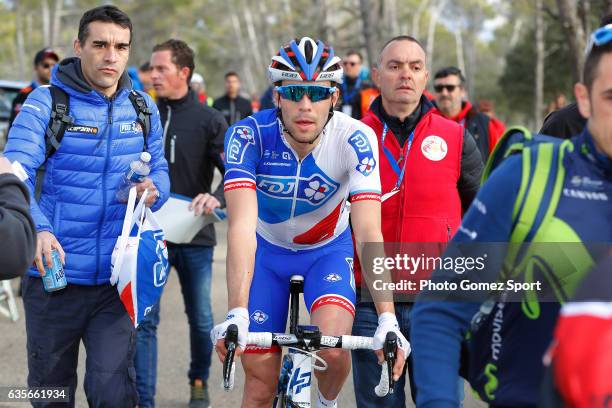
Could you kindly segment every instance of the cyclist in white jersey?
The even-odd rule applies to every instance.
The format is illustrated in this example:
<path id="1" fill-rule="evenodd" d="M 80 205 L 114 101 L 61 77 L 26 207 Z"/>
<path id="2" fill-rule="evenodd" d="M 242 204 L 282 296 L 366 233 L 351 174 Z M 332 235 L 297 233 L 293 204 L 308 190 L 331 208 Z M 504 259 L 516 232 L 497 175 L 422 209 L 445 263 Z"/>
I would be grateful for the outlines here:
<path id="1" fill-rule="evenodd" d="M 225 190 L 229 220 L 227 264 L 228 313 L 225 321 L 214 328 L 211 334 L 220 358 L 225 356 L 224 338 L 229 324 L 238 325 L 238 343 L 246 378 L 242 407 L 269 407 L 273 399 L 281 361 L 279 349 L 255 349 L 245 347 L 247 332 L 284 332 L 287 318 L 290 275 L 304 275 L 304 299 L 314 324 L 326 335 L 350 335 L 354 316 L 355 289 L 352 269 L 353 247 L 348 221 L 349 201 L 353 232 L 358 254 L 366 242 L 382 242 L 380 211 L 380 184 L 376 136 L 370 128 L 342 113 L 332 111 L 338 97 L 337 87 L 342 81 L 342 67 L 332 48 L 305 36 L 281 48 L 269 67 L 269 77 L 276 87 L 279 108 L 262 111 L 237 123 L 227 131 L 225 143 Z M 347 351 L 331 349 L 319 352 L 330 368 L 318 373 L 318 407 L 336 407 L 336 399 L 350 370 L 350 357 Z M 400 352 L 394 370 L 394 378 L 400 376 L 410 346 L 399 330 L 392 301 L 376 302 L 380 322 L 373 342 L 380 362 L 383 358 L 381 349 L 387 332 L 397 333 Z"/>

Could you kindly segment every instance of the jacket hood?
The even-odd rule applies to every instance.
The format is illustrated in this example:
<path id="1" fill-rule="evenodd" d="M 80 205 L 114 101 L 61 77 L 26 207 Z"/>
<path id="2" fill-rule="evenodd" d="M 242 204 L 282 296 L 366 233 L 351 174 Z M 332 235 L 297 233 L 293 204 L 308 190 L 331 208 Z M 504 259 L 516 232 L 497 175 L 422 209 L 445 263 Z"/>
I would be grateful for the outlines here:
<path id="1" fill-rule="evenodd" d="M 378 95 L 371 104 L 365 116 L 370 116 L 382 125 L 384 119 L 382 116 L 382 96 Z M 418 106 L 421 110 L 420 119 L 427 113 L 431 110 L 435 108 L 432 102 L 424 95 L 422 95 Z"/>
<path id="2" fill-rule="evenodd" d="M 462 108 L 458 115 L 450 119 L 458 123 L 465 120 L 469 113 L 472 108 L 472 104 L 468 101 L 464 101 L 462 105 Z"/>
<path id="3" fill-rule="evenodd" d="M 96 92 L 86 80 L 82 71 L 80 58 L 76 57 L 71 57 L 63 60 L 53 68 L 51 83 L 61 87 L 67 91 L 72 90 L 84 94 L 88 94 L 92 92 Z M 125 71 L 120 78 L 119 81 L 117 92 L 124 88 L 129 90 L 132 87 L 131 80 Z"/>

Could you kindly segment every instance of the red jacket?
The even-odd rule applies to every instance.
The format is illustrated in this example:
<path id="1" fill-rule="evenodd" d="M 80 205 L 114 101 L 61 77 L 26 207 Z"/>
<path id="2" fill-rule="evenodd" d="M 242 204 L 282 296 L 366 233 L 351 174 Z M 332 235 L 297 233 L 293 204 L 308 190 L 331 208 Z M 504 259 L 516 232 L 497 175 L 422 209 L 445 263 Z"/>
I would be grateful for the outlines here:
<path id="1" fill-rule="evenodd" d="M 382 202 L 382 232 L 385 243 L 392 242 L 448 242 L 461 223 L 462 207 L 457 185 L 460 175 L 464 131 L 461 126 L 434 113 L 434 109 L 430 109 L 422 117 L 415 128 L 412 146 L 407 159 L 405 174 L 399 192 Z M 398 180 L 398 176 L 389 162 L 381 144 L 383 124 L 377 115 L 370 109 L 362 121 L 373 129 L 378 139 L 381 185 L 383 195 L 393 190 Z M 408 142 L 401 149 L 395 135 L 388 129 L 385 141 L 385 146 L 395 159 L 406 154 Z M 354 262 L 356 283 L 360 283 L 360 271 L 359 262 Z M 403 161 L 398 165 L 403 167 Z"/>

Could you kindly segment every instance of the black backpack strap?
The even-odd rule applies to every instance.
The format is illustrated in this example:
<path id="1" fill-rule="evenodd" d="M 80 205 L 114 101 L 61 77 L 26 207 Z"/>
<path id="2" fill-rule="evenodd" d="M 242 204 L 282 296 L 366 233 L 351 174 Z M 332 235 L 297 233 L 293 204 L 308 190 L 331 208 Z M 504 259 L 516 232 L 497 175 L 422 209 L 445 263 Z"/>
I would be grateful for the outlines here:
<path id="1" fill-rule="evenodd" d="M 65 91 L 58 87 L 52 85 L 49 87 L 51 96 L 51 112 L 48 126 L 47 127 L 45 135 L 45 161 L 55 153 L 59 149 L 61 141 L 67 128 L 74 123 L 74 119 L 69 114 L 69 97 Z"/>
<path id="2" fill-rule="evenodd" d="M 129 98 L 137 114 L 137 120 L 140 124 L 143 130 L 144 143 L 143 150 L 146 151 L 148 147 L 148 136 L 150 131 L 151 123 L 151 119 L 150 119 L 152 112 L 148 107 L 145 99 L 141 94 L 134 90 L 130 90 Z"/>
<path id="3" fill-rule="evenodd" d="M 468 119 L 468 129 L 474 138 L 483 157 L 483 160 L 486 164 L 489 154 L 489 150 L 490 146 L 489 139 L 489 125 L 490 119 L 487 115 L 474 111 Z"/>

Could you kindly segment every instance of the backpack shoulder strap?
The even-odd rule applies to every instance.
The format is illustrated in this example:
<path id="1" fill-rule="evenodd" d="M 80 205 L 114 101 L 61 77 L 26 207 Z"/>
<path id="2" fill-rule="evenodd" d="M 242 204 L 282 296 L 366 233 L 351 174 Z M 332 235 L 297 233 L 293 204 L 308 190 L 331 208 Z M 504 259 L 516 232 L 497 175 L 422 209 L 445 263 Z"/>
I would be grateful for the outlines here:
<path id="1" fill-rule="evenodd" d="M 59 149 L 61 141 L 67 128 L 74 123 L 74 119 L 69 114 L 69 97 L 67 93 L 57 86 L 52 85 L 49 87 L 51 96 L 51 112 L 49 121 L 45 135 L 45 161 L 55 153 Z"/>
<path id="2" fill-rule="evenodd" d="M 483 156 L 483 160 L 486 161 L 489 156 L 489 126 L 490 118 L 486 115 L 474 110 L 473 113 L 469 114 L 468 121 L 468 129 L 476 141 L 477 145 Z"/>
<path id="3" fill-rule="evenodd" d="M 506 158 L 512 154 L 522 151 L 525 145 L 533 139 L 533 136 L 527 128 L 519 126 L 515 126 L 506 130 L 506 131 L 495 146 L 488 159 L 483 171 L 482 182 L 483 183 L 487 180 L 493 170 Z"/>
<path id="4" fill-rule="evenodd" d="M 523 172 L 521 186 L 521 191 L 527 191 L 522 207 L 523 196 L 518 198 L 513 217 L 515 224 L 511 237 L 511 242 L 524 242 L 526 238 L 533 238 L 537 228 L 554 214 L 560 197 L 565 176 L 565 168 L 563 163 L 566 152 L 573 150 L 572 141 L 566 140 L 560 143 L 554 142 L 544 142 L 524 149 L 523 156 Z M 535 168 L 531 172 L 531 164 L 535 160 Z M 542 220 L 535 226 L 536 217 Z M 517 210 L 520 205 L 520 214 Z M 543 203 L 547 207 L 542 207 Z"/>
<path id="5" fill-rule="evenodd" d="M 515 217 L 515 225 L 512 231 L 510 242 L 519 243 L 524 242 L 532 228 L 549 181 L 553 167 L 554 144 L 544 143 L 535 147 L 531 147 L 523 149 L 523 173 L 528 172 L 522 178 L 520 191 L 527 191 L 524 201 L 521 206 L 521 200 L 517 199 L 514 212 Z M 535 166 L 531 172 L 531 158 L 535 159 Z M 518 212 L 517 204 L 521 207 Z"/>
<path id="6" fill-rule="evenodd" d="M 514 209 L 513 216 L 513 226 L 510 238 L 511 243 L 520 244 L 526 241 L 531 241 L 536 235 L 541 226 L 547 223 L 554 214 L 559 201 L 566 172 L 563 163 L 566 152 L 574 149 L 571 141 L 567 140 L 561 143 L 553 143 L 547 142 L 524 148 L 523 153 L 523 164 L 521 185 Z M 506 270 L 510 270 L 516 262 L 520 249 L 520 245 L 510 245 L 504 265 Z M 536 164 L 532 172 L 532 163 Z"/>
<path id="7" fill-rule="evenodd" d="M 144 140 L 143 151 L 146 151 L 148 147 L 148 138 L 151 126 L 151 120 L 150 118 L 152 113 L 148 106 L 144 97 L 138 92 L 132 89 L 129 94 L 129 98 L 137 114 L 137 121 L 142 127 Z"/>

